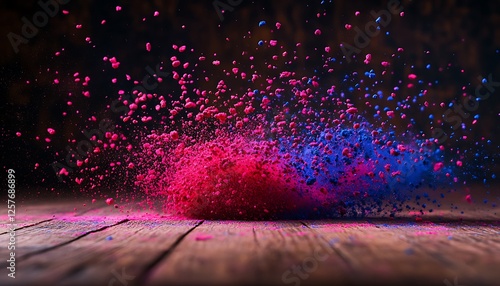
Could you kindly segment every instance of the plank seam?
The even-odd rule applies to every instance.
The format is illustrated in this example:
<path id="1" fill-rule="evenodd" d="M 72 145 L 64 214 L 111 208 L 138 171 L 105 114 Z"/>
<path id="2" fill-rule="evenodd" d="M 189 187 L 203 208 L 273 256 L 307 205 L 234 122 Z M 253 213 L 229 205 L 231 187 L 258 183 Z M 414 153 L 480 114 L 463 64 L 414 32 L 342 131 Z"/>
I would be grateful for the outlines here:
<path id="1" fill-rule="evenodd" d="M 42 254 L 61 247 L 67 245 L 71 243 L 87 236 L 93 233 L 95 233 L 100 232 L 112 227 L 131 221 L 128 219 L 124 219 L 114 224 L 105 226 L 95 230 L 89 231 L 79 236 L 72 239 L 53 246 L 26 254 L 22 256 L 19 258 L 25 260 L 32 257 L 36 255 Z"/>
<path id="2" fill-rule="evenodd" d="M 159 255 L 149 264 L 144 268 L 144 271 L 138 275 L 138 277 L 133 284 L 134 285 L 147 285 L 146 280 L 151 271 L 162 261 L 168 258 L 168 257 L 175 249 L 184 239 L 190 233 L 204 222 L 205 221 L 199 221 L 198 223 L 191 228 L 186 232 L 177 238 L 175 242 L 169 247 L 165 250 Z"/>
<path id="3" fill-rule="evenodd" d="M 255 232 L 255 227 L 252 227 L 253 237 L 254 237 L 254 241 L 259 248 L 260 246 L 260 244 L 257 238 L 256 231 Z"/>
<path id="4" fill-rule="evenodd" d="M 47 222 L 54 220 L 52 219 L 46 219 L 48 220 L 39 221 L 39 222 L 28 225 L 25 225 L 25 226 L 14 229 L 14 231 L 16 231 L 27 228 L 41 224 Z M 0 234 L 1 235 L 7 234 L 10 232 L 3 232 L 1 233 Z"/>

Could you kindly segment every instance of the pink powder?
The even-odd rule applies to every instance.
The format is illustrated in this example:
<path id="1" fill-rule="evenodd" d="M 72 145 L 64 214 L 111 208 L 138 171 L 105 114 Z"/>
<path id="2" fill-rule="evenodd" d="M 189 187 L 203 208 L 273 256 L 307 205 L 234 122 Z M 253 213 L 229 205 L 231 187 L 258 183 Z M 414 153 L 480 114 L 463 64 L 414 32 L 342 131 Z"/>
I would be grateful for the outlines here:
<path id="1" fill-rule="evenodd" d="M 196 241 L 203 241 L 210 240 L 214 237 L 211 235 L 207 235 L 199 234 L 201 235 L 197 235 L 195 238 Z"/>

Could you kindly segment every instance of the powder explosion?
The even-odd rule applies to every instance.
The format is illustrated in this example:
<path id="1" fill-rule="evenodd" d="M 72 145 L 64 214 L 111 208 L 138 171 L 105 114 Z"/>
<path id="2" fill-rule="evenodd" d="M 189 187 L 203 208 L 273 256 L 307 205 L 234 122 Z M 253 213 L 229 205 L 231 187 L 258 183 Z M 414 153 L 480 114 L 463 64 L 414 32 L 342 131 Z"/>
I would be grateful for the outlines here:
<path id="1" fill-rule="evenodd" d="M 427 88 L 433 84 L 419 80 L 419 74 L 410 72 L 403 77 L 390 68 L 405 50 L 399 47 L 382 62 L 373 63 L 371 54 L 365 54 L 366 73 L 354 71 L 340 76 L 335 70 L 347 62 L 343 55 L 332 55 L 330 46 L 307 49 L 297 42 L 295 50 L 288 50 L 272 37 L 288 27 L 276 22 L 273 28 L 262 20 L 256 29 L 265 29 L 271 37 L 256 40 L 250 31 L 243 37 L 250 49 L 241 51 L 241 58 L 228 60 L 215 54 L 205 55 L 183 45 L 172 45 L 170 62 L 160 62 L 155 72 L 151 67 L 145 81 L 132 80 L 119 63 L 130 60 L 103 55 L 106 66 L 123 74 L 112 81 L 117 93 L 109 98 L 118 103 L 107 106 L 111 111 L 124 110 L 119 123 L 101 137 L 95 135 L 89 139 L 94 143 L 87 159 L 75 156 L 76 172 L 69 174 L 67 168 L 57 166 L 58 175 L 75 181 L 94 196 L 104 196 L 99 189 L 109 188 L 108 181 L 124 179 L 126 188 L 135 190 L 130 197 L 118 190 L 116 196 L 125 200 L 145 198 L 161 205 L 165 212 L 192 218 L 223 219 L 263 219 L 335 217 L 341 215 L 394 214 L 410 207 L 405 203 L 415 198 L 417 189 L 445 186 L 458 181 L 451 166 L 461 167 L 460 161 L 445 163 L 444 147 L 437 144 L 437 140 L 414 129 L 414 120 L 405 114 L 428 107 Z M 158 94 L 147 87 L 162 85 L 167 81 L 175 82 L 177 90 Z M 298 62 L 315 60 L 323 63 L 313 67 L 314 73 L 292 68 Z M 398 78 L 389 94 L 379 90 L 378 86 L 394 77 Z M 123 89 L 123 80 L 135 83 L 131 92 Z M 153 41 L 145 43 L 145 50 L 150 52 L 156 48 Z M 395 127 L 403 121 L 407 126 L 407 131 L 401 132 Z M 316 29 L 307 37 L 321 37 L 323 31 Z M 84 87 L 91 82 L 91 76 L 84 76 Z M 97 165 L 105 161 L 110 165 L 105 170 Z M 272 57 L 263 56 L 262 51 L 272 51 Z M 85 90 L 81 95 L 88 98 L 94 95 Z M 82 76 L 75 72 L 75 81 L 81 82 Z"/>

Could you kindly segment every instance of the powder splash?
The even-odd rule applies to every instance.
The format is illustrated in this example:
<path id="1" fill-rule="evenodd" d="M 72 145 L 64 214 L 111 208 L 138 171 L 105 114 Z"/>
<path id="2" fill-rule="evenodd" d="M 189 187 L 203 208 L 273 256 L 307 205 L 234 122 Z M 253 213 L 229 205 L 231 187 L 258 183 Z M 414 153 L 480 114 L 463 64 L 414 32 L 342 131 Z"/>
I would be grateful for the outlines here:
<path id="1" fill-rule="evenodd" d="M 168 61 L 161 61 L 154 70 L 149 68 L 146 82 L 131 78 L 123 68 L 131 59 L 102 54 L 107 71 L 120 74 L 109 80 L 117 91 L 108 109 L 116 113 L 120 109 L 120 122 L 90 138 L 93 144 L 87 158 L 77 160 L 74 174 L 69 175 L 68 168 L 56 167 L 58 176 L 71 179 L 94 194 L 109 198 L 95 190 L 108 186 L 105 181 L 125 182 L 125 187 L 133 190 L 132 199 L 146 198 L 150 207 L 159 203 L 165 212 L 193 218 L 216 219 L 265 219 L 334 217 L 340 215 L 394 214 L 408 207 L 405 203 L 418 197 L 416 189 L 450 185 L 460 180 L 453 175 L 456 169 L 462 167 L 461 161 L 445 160 L 445 146 L 437 144 L 437 139 L 414 128 L 414 120 L 406 114 L 418 114 L 428 106 L 427 94 L 432 82 L 425 82 L 418 71 L 412 69 L 405 75 L 397 75 L 392 68 L 404 52 L 404 47 L 395 48 L 392 55 L 385 56 L 377 63 L 371 53 L 353 59 L 366 65 L 365 71 L 335 72 L 339 67 L 347 65 L 352 59 L 335 53 L 340 48 L 331 46 L 304 48 L 301 42 L 295 43 L 295 49 L 286 49 L 280 42 L 287 27 L 280 22 L 272 26 L 261 20 L 254 29 L 266 29 L 268 37 L 255 39 L 251 30 L 243 38 L 247 45 L 239 57 L 232 59 L 196 51 L 188 45 L 171 44 Z M 75 82 L 82 82 L 82 96 L 88 98 L 95 96 L 86 89 L 93 81 L 75 71 Z M 163 49 L 151 38 L 140 47 L 150 55 Z M 175 87 L 173 91 L 151 91 L 147 86 L 162 86 L 166 81 Z M 313 39 L 326 36 L 328 30 L 313 28 L 308 36 Z M 298 62 L 315 63 L 314 68 L 308 71 L 293 69 Z M 118 191 L 106 201 L 110 206 L 119 198 L 129 201 Z M 393 82 L 392 90 L 381 91 L 383 81 Z M 128 92 L 123 86 L 131 82 L 134 87 Z M 49 135 L 57 135 L 54 129 L 48 128 Z M 103 170 L 102 161 L 110 165 Z M 397 127 L 402 124 L 406 130 Z"/>

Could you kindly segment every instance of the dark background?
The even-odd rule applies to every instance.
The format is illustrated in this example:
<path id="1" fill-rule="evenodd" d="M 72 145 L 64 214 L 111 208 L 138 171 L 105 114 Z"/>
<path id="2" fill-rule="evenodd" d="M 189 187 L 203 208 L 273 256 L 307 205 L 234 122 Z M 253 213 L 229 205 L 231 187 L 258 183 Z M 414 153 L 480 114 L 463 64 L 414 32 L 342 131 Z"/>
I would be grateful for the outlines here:
<path id="1" fill-rule="evenodd" d="M 20 35 L 22 24 L 21 17 L 31 19 L 34 13 L 41 10 L 36 1 L 3 1 L 0 5 L 0 40 L 1 164 L 3 169 L 14 168 L 18 174 L 18 183 L 25 186 L 47 189 L 66 185 L 58 182 L 50 164 L 62 158 L 57 153 L 64 149 L 70 139 L 81 138 L 81 130 L 89 125 L 89 116 L 117 118 L 117 114 L 107 114 L 106 109 L 117 89 L 130 90 L 133 86 L 118 86 L 110 84 L 111 78 L 130 74 L 133 79 L 140 80 L 145 74 L 145 67 L 162 62 L 166 68 L 170 65 L 169 58 L 173 55 L 172 44 L 185 45 L 195 50 L 195 54 L 183 56 L 197 58 L 197 54 L 211 55 L 216 52 L 230 70 L 231 59 L 240 58 L 242 50 L 251 50 L 258 40 L 275 38 L 290 51 L 295 49 L 295 44 L 300 41 L 304 48 L 297 51 L 300 58 L 328 45 L 332 47 L 331 54 L 343 57 L 339 45 L 343 41 L 352 44 L 355 33 L 343 27 L 347 23 L 361 28 L 372 19 L 368 12 L 386 9 L 388 1 L 245 1 L 224 14 L 224 21 L 220 20 L 211 1 L 73 1 L 59 7 L 71 13 L 64 15 L 60 11 L 26 44 L 21 44 L 19 53 L 15 53 L 7 38 L 9 31 Z M 415 120 L 414 130 L 430 135 L 431 128 L 440 126 L 436 121 L 446 109 L 438 106 L 460 99 L 462 86 L 466 86 L 471 95 L 479 82 L 477 76 L 487 77 L 491 73 L 494 80 L 500 81 L 500 1 L 439 1 L 428 0 L 424 1 L 401 1 L 406 16 L 393 18 L 383 32 L 390 32 L 390 37 L 381 34 L 375 37 L 352 63 L 338 65 L 332 77 L 341 77 L 354 71 L 362 73 L 368 69 L 363 62 L 365 53 L 373 54 L 372 66 L 381 71 L 380 62 L 388 58 L 399 47 L 406 49 L 394 66 L 394 81 L 379 85 L 378 89 L 390 92 L 398 79 L 402 79 L 412 72 L 418 72 L 422 79 L 440 83 L 429 88 L 431 106 L 422 112 L 416 109 L 407 114 Z M 450 148 L 482 153 L 480 157 L 468 156 L 465 164 L 470 171 L 463 175 L 468 179 L 481 181 L 500 171 L 494 159 L 498 159 L 500 126 L 498 118 L 500 110 L 500 87 L 464 122 L 468 129 L 456 131 L 456 138 L 466 134 L 468 139 L 450 139 L 444 144 Z M 74 71 L 91 76 L 90 99 L 81 96 L 82 86 L 73 82 Z M 311 75 L 314 67 L 322 64 L 321 60 L 305 62 L 299 59 L 293 68 L 300 74 Z M 167 80 L 154 91 L 158 93 L 176 93 L 176 84 L 171 80 Z M 103 55 L 115 56 L 122 62 L 119 70 L 113 70 L 102 59 Z M 49 126 L 58 132 L 49 144 L 44 141 Z M 277 21 L 283 23 L 279 33 L 269 33 Z M 269 57 L 271 52 L 253 50 L 256 56 Z M 259 29 L 258 22 L 265 19 L 270 29 Z M 479 124 L 472 125 L 471 121 L 474 114 L 480 114 Z M 321 37 L 313 37 L 313 31 L 319 28 L 323 32 Z M 150 41 L 154 48 L 148 53 L 143 46 Z M 360 96 L 356 101 L 361 109 L 365 100 Z M 400 122 L 398 128 L 404 131 L 408 122 Z M 338 80 L 340 88 L 349 88 L 348 84 Z M 249 31 L 253 33 L 251 39 L 242 39 Z M 316 17 L 317 13 L 327 12 L 327 17 Z M 445 131 L 452 132 L 450 124 L 445 123 Z M 62 49 L 64 55 L 57 57 L 53 54 Z M 117 5 L 123 6 L 121 12 L 114 11 Z M 92 45 L 84 41 L 87 36 L 91 37 Z M 160 12 L 160 17 L 153 17 L 154 10 Z M 68 98 L 73 101 L 73 106 L 67 107 Z M 53 78 L 58 78 L 60 83 L 54 85 Z M 34 171 L 34 163 L 39 163 L 40 167 Z M 82 29 L 76 29 L 75 24 L 82 24 Z M 104 26 L 99 23 L 104 19 L 108 22 Z M 360 11 L 362 15 L 355 17 L 355 11 Z M 207 84 L 200 80 L 200 88 Z M 67 97 L 70 91 L 76 96 Z M 428 63 L 433 68 L 426 70 Z M 67 116 L 60 115 L 66 110 Z M 21 137 L 15 135 L 19 130 Z"/>

